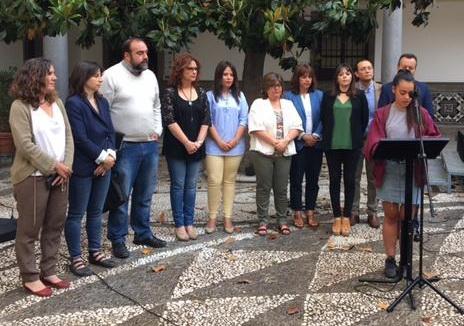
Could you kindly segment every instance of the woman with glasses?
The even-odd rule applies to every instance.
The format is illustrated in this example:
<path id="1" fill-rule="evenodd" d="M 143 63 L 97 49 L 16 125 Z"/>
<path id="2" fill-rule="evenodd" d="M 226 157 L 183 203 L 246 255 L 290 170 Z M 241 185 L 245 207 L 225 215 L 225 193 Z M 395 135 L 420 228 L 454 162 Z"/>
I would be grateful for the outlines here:
<path id="1" fill-rule="evenodd" d="M 194 226 L 194 220 L 196 193 L 196 186 L 202 160 L 205 156 L 205 149 L 204 142 L 211 123 L 209 108 L 206 92 L 197 85 L 199 79 L 200 65 L 199 61 L 189 53 L 182 53 L 175 58 L 169 83 L 170 87 L 166 89 L 162 102 L 162 118 L 165 131 L 163 145 L 163 152 L 167 160 L 171 183 L 170 188 L 170 194 L 171 206 L 176 229 L 175 230 L 176 238 L 181 241 L 197 240 L 198 234 Z"/>
<path id="2" fill-rule="evenodd" d="M 250 149 L 256 175 L 256 194 L 257 212 L 260 223 L 257 233 L 264 237 L 268 232 L 270 191 L 273 190 L 276 214 L 279 231 L 284 235 L 290 234 L 286 214 L 288 204 L 287 195 L 287 189 L 291 160 L 291 156 L 296 154 L 294 139 L 303 131 L 301 118 L 290 100 L 282 99 L 283 89 L 283 80 L 281 76 L 272 72 L 263 76 L 263 98 L 256 99 L 251 106 L 248 119 L 248 125 L 250 137 Z"/>

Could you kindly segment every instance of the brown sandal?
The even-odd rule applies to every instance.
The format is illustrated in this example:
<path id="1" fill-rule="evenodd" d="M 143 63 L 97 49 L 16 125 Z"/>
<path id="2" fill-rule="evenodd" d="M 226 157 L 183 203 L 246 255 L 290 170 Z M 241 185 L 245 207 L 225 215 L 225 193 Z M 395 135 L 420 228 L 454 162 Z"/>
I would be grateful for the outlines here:
<path id="1" fill-rule="evenodd" d="M 280 228 L 280 233 L 283 235 L 289 235 L 291 232 L 288 226 L 289 225 L 283 224 L 285 225 L 281 225 Z"/>
<path id="2" fill-rule="evenodd" d="M 314 211 L 305 211 L 305 214 L 307 219 L 308 227 L 313 228 L 317 228 L 319 225 L 319 223 L 315 214 Z"/>
<path id="3" fill-rule="evenodd" d="M 294 223 L 295 227 L 299 228 L 300 229 L 304 227 L 304 221 L 302 217 L 302 212 L 300 211 L 295 211 L 294 214 Z"/>
<path id="4" fill-rule="evenodd" d="M 257 231 L 257 234 L 261 236 L 266 236 L 268 231 L 267 230 L 267 225 L 263 225 L 259 226 L 259 227 Z"/>

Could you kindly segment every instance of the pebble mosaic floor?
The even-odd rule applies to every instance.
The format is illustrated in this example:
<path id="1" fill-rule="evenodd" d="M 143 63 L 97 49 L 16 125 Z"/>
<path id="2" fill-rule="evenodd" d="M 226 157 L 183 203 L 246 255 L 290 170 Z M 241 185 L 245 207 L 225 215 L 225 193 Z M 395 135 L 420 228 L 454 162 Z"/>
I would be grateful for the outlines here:
<path id="1" fill-rule="evenodd" d="M 169 207 L 169 196 L 166 176 L 162 175 L 153 203 L 153 231 L 168 242 L 167 248 L 154 250 L 131 244 L 132 234 L 127 241 L 132 256 L 126 260 L 118 260 L 118 266 L 110 270 L 93 268 L 98 275 L 77 279 L 68 272 L 66 245 L 62 243 L 58 271 L 73 282 L 70 289 L 54 291 L 53 296 L 45 299 L 25 294 L 20 285 L 13 243 L 0 244 L 0 325 L 251 325 L 443 325 L 464 325 L 464 317 L 458 314 L 443 300 L 427 288 L 413 291 L 419 308 L 412 312 L 406 299 L 390 314 L 385 312 L 385 307 L 402 292 L 404 284 L 367 287 L 358 281 L 358 277 L 366 275 L 381 275 L 384 262 L 381 229 L 373 229 L 362 223 L 354 226 L 350 237 L 330 236 L 330 205 L 326 178 L 321 180 L 318 208 L 322 223 L 318 230 L 298 230 L 292 227 L 292 234 L 286 238 L 273 231 L 267 238 L 261 238 L 254 233 L 256 226 L 254 188 L 252 183 L 240 183 L 237 188 L 235 208 L 238 231 L 230 236 L 221 231 L 221 225 L 215 234 L 205 236 L 203 226 L 207 217 L 205 184 L 202 179 L 198 194 L 196 211 L 200 234 L 199 240 L 186 243 L 177 243 L 174 238 Z M 441 280 L 435 284 L 460 305 L 464 306 L 464 192 L 454 192 L 450 194 L 442 193 L 434 196 L 436 211 L 445 221 L 438 223 L 426 223 L 424 262 L 426 271 L 439 273 Z M 0 202 L 12 207 L 14 202 L 7 190 L 8 182 L 1 179 L 0 184 Z M 123 297 L 107 287 L 102 280 L 113 288 L 128 297 Z M 110 254 L 110 244 L 105 239 L 103 248 Z M 10 209 L 2 207 L 0 214 L 10 214 Z M 152 269 L 161 265 L 165 270 L 155 273 Z M 417 267 L 417 248 L 414 249 L 414 263 Z M 84 248 L 87 241 L 83 235 Z"/>

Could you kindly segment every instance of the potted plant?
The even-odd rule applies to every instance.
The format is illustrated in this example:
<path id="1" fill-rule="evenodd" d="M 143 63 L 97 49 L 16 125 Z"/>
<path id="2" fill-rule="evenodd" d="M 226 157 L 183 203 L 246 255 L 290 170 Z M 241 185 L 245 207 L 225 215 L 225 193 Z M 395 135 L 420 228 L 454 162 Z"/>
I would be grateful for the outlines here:
<path id="1" fill-rule="evenodd" d="M 14 146 L 9 124 L 9 113 L 12 100 L 8 93 L 9 87 L 13 79 L 15 69 L 10 67 L 9 69 L 5 70 L 0 70 L 0 156 L 11 156 L 14 152 Z"/>

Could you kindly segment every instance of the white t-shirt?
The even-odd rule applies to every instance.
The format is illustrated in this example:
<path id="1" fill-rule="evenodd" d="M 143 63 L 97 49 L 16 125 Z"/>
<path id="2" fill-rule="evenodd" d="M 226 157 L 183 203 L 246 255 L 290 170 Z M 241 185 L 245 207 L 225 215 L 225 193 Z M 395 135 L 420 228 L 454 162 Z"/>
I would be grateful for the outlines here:
<path id="1" fill-rule="evenodd" d="M 66 142 L 66 134 L 64 118 L 56 102 L 52 104 L 52 116 L 50 116 L 40 107 L 35 110 L 32 110 L 31 114 L 33 135 L 34 135 L 35 143 L 39 148 L 57 161 L 64 162 Z M 36 175 L 40 175 L 42 174 L 38 171 L 33 174 Z"/>
<path id="2" fill-rule="evenodd" d="M 308 93 L 300 95 L 303 105 L 304 109 L 306 118 L 306 125 L 304 126 L 306 135 L 307 134 L 312 134 L 313 123 L 312 122 L 312 109 L 311 104 L 310 95 L 311 94 Z"/>

